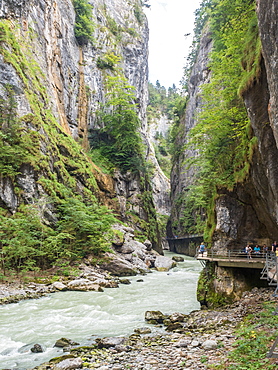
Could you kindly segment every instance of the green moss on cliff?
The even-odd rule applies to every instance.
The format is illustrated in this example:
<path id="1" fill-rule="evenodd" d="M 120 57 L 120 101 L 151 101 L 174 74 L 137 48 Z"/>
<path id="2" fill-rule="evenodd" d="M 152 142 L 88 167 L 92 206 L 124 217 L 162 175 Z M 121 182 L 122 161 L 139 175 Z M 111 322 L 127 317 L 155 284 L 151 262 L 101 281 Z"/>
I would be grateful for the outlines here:
<path id="1" fill-rule="evenodd" d="M 14 24 L 3 19 L 0 23 L 0 52 L 3 56 L 6 63 L 11 64 L 15 69 L 22 82 L 25 94 L 32 112 L 20 118 L 16 118 L 16 106 L 13 99 L 13 90 L 7 87 L 8 103 L 2 101 L 0 109 L 1 131 L 0 143 L 3 155 L 0 162 L 2 169 L 2 175 L 11 178 L 20 172 L 22 164 L 28 164 L 33 169 L 36 181 L 50 197 L 42 203 L 32 206 L 20 206 L 15 214 L 11 216 L 2 212 L 1 221 L 1 248 L 2 252 L 0 259 L 3 268 L 32 269 L 42 268 L 62 258 L 77 259 L 83 257 L 89 253 L 99 254 L 106 250 L 112 236 L 110 233 L 111 225 L 117 221 L 107 208 L 99 205 L 96 197 L 98 189 L 94 175 L 94 166 L 90 159 L 78 144 L 60 126 L 49 108 L 45 77 L 28 51 L 28 38 L 22 39 Z M 49 226 L 43 225 L 44 214 L 43 207 L 53 210 Z M 21 193 L 20 189 L 17 193 L 20 201 Z"/>
<path id="2" fill-rule="evenodd" d="M 217 277 L 216 278 L 215 270 L 216 264 L 213 262 L 207 262 L 206 267 L 202 271 L 199 278 L 198 282 L 197 291 L 197 299 L 203 307 L 216 308 L 232 302 L 232 298 L 226 295 L 217 293 L 214 287 L 214 281 Z"/>
<path id="3" fill-rule="evenodd" d="M 63 132 L 60 126 L 48 107 L 48 99 L 45 86 L 46 84 L 45 78 L 39 67 L 26 50 L 28 49 L 27 43 L 21 38 L 17 39 L 15 30 L 9 21 L 0 21 L 0 51 L 6 62 L 11 64 L 16 70 L 24 85 L 24 91 L 33 112 L 20 118 L 24 128 L 26 135 L 21 135 L 21 140 L 25 141 L 25 148 L 29 151 L 30 157 L 29 163 L 34 166 L 36 170 L 44 170 L 43 173 L 47 172 L 46 177 L 48 180 L 47 190 L 50 191 L 50 184 L 53 183 L 51 194 L 55 194 L 57 186 L 56 182 L 60 180 L 59 188 L 63 185 L 76 192 L 76 178 L 80 176 L 84 185 L 90 189 L 92 194 L 96 191 L 97 186 L 93 173 L 93 166 L 89 159 L 80 146 L 70 136 Z M 42 154 L 41 147 L 42 143 L 48 156 Z M 51 170 L 52 167 L 56 168 L 56 172 Z M 13 148 L 18 151 L 18 146 Z M 36 130 L 40 129 L 40 135 Z M 58 198 L 61 196 L 60 191 Z"/>
<path id="4" fill-rule="evenodd" d="M 243 69 L 243 73 L 241 82 L 238 91 L 241 96 L 259 79 L 261 71 L 261 57 L 262 59 L 261 50 L 261 41 L 259 35 L 257 15 L 254 13 L 253 17 L 250 19 L 248 28 L 247 32 L 245 36 L 244 45 L 243 55 L 241 60 L 241 64 Z"/>

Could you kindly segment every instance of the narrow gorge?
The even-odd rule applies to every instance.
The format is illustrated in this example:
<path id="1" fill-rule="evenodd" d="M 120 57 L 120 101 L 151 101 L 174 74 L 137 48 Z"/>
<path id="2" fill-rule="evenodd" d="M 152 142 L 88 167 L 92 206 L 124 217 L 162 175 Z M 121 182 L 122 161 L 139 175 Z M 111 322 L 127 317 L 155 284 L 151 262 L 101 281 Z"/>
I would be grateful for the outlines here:
<path id="1" fill-rule="evenodd" d="M 177 264 L 165 255 L 169 240 L 195 234 L 203 239 L 209 252 L 220 255 L 243 250 L 247 244 L 271 247 L 278 238 L 278 165 L 278 107 L 277 74 L 278 4 L 276 0 L 202 0 L 196 12 L 193 42 L 181 82 L 181 88 L 166 88 L 157 81 L 155 86 L 149 81 L 148 52 L 149 30 L 146 11 L 152 5 L 150 0 L 0 0 L 0 231 L 1 303 L 5 304 L 60 291 L 98 291 L 130 283 L 121 277 L 160 271 L 168 271 Z M 260 279 L 260 270 L 221 266 L 207 260 L 200 275 L 196 296 L 203 309 L 212 309 L 230 304 L 241 319 L 247 311 L 248 300 L 258 303 L 253 290 L 268 284 Z M 220 318 L 215 327 L 233 323 L 233 318 L 226 324 Z M 120 369 L 124 367 L 106 367 L 104 359 L 102 369 Z M 191 251 L 196 252 L 197 240 L 191 244 Z M 184 333 L 178 325 L 173 333 Z M 73 369 L 83 367 L 79 362 Z M 190 329 L 196 329 L 192 321 Z"/>

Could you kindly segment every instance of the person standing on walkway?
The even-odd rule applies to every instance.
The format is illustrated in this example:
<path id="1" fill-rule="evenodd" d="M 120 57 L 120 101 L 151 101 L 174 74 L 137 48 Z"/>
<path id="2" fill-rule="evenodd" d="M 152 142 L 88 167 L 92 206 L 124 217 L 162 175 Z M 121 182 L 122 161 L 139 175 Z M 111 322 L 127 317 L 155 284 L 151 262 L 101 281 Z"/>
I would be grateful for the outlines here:
<path id="1" fill-rule="evenodd" d="M 252 259 L 251 255 L 252 251 L 253 251 L 251 246 L 249 245 L 247 245 L 245 249 L 246 255 L 247 253 L 247 258 Z"/>
<path id="2" fill-rule="evenodd" d="M 278 256 L 278 245 L 276 241 L 274 241 L 274 243 L 272 245 L 272 252 L 274 252 L 277 258 Z"/>
<path id="3" fill-rule="evenodd" d="M 199 248 L 199 255 L 200 253 L 203 258 L 203 255 L 206 250 L 206 248 L 203 242 L 202 242 Z"/>

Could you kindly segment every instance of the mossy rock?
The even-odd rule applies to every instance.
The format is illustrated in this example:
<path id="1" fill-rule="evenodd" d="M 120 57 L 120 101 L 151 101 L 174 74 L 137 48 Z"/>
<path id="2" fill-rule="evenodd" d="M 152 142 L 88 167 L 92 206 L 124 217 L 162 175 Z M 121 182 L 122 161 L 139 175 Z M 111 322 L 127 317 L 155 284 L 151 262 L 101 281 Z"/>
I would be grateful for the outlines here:
<path id="1" fill-rule="evenodd" d="M 174 323 L 173 323 L 169 325 L 166 327 L 166 331 L 175 332 L 173 331 L 179 330 L 184 328 L 182 324 L 178 322 Z"/>
<path id="2" fill-rule="evenodd" d="M 67 359 L 71 359 L 76 357 L 75 356 L 71 354 L 66 354 L 68 355 L 64 355 L 57 357 L 53 358 L 48 362 L 51 364 L 56 364 Z"/>

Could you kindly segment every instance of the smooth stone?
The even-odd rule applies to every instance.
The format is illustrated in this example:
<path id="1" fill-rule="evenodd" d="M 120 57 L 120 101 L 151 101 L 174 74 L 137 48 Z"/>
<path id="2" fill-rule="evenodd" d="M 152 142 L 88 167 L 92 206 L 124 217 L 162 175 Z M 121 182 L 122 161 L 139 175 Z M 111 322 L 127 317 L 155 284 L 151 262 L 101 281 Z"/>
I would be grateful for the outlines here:
<path id="1" fill-rule="evenodd" d="M 144 328 L 138 328 L 134 329 L 134 332 L 140 334 L 147 334 L 151 333 L 151 329 L 146 327 L 142 327 Z"/>
<path id="2" fill-rule="evenodd" d="M 82 362 L 83 362 L 81 358 L 74 358 L 72 359 L 66 359 L 62 361 L 54 366 L 54 370 L 71 370 L 78 369 L 82 367 Z"/>
<path id="3" fill-rule="evenodd" d="M 205 340 L 207 341 L 203 342 L 202 347 L 203 349 L 208 350 L 212 350 L 217 348 L 218 346 L 218 345 L 217 341 L 213 340 Z"/>

